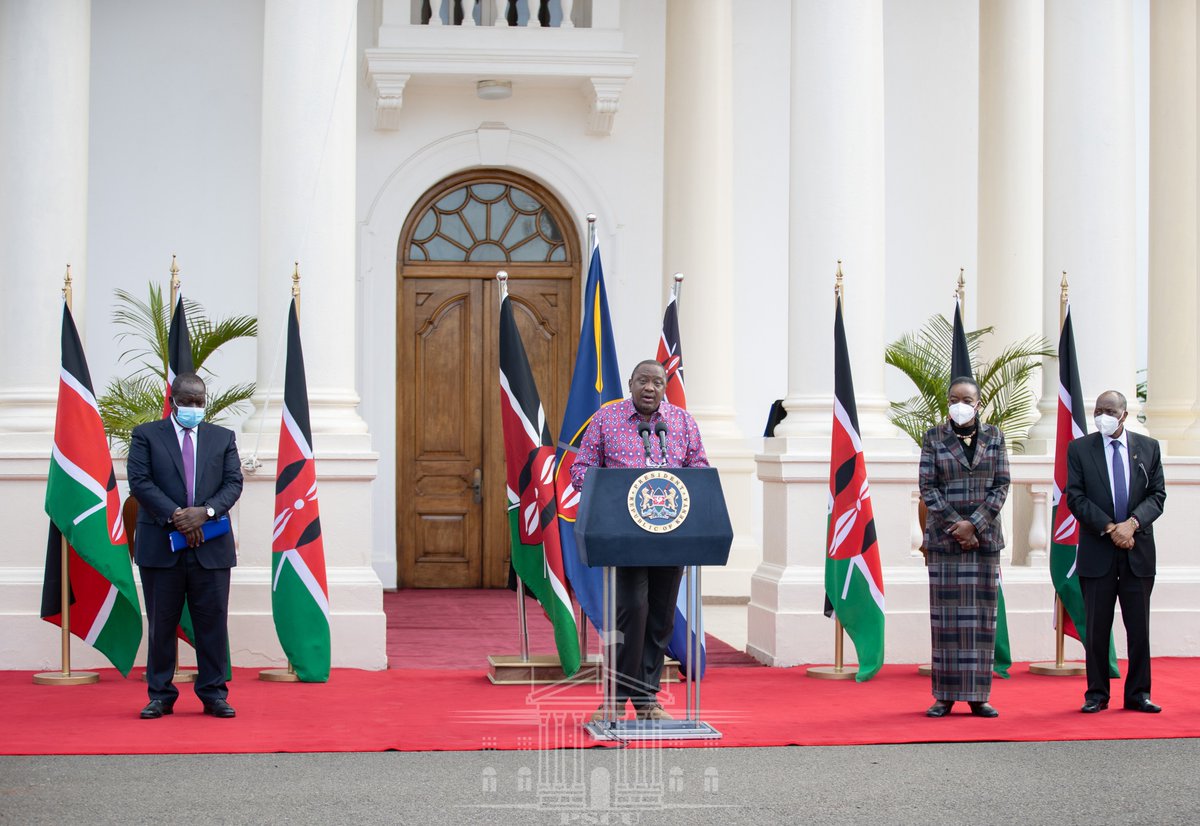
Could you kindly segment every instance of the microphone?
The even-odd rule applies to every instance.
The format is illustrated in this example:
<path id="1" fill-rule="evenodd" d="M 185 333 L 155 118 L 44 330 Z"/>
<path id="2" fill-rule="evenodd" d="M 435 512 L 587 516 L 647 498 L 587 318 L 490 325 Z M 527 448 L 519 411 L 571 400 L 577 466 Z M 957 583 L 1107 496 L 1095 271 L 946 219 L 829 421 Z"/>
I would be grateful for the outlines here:
<path id="1" fill-rule="evenodd" d="M 669 428 L 665 421 L 660 421 L 655 424 L 654 429 L 658 438 L 662 455 L 663 465 L 667 466 L 667 435 Z"/>
<path id="2" fill-rule="evenodd" d="M 651 435 L 652 428 L 648 421 L 639 421 L 638 426 L 638 433 L 643 442 L 647 459 L 651 456 Z"/>

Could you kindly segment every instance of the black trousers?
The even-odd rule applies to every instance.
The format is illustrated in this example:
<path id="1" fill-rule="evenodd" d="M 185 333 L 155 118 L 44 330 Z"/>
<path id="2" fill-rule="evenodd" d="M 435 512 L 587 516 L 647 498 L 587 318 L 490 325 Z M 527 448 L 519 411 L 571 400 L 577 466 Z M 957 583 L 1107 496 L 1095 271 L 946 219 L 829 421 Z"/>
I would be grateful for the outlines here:
<path id="1" fill-rule="evenodd" d="M 1099 577 L 1079 577 L 1086 613 L 1086 658 L 1087 688 L 1084 699 L 1106 702 L 1110 699 L 1109 656 L 1115 604 L 1119 600 L 1128 643 L 1128 670 L 1124 684 L 1124 703 L 1133 703 L 1150 696 L 1151 676 L 1151 663 L 1149 639 L 1150 599 L 1155 577 L 1138 577 L 1130 572 L 1127 553 L 1118 551 L 1108 573 Z"/>
<path id="2" fill-rule="evenodd" d="M 191 550 L 181 550 L 177 564 L 169 568 L 140 567 L 148 621 L 147 681 L 149 698 L 173 703 L 180 693 L 172 682 L 176 664 L 176 630 L 182 614 L 185 598 L 192 621 L 197 653 L 198 674 L 194 686 L 195 693 L 204 703 L 227 698 L 228 638 L 227 622 L 231 569 L 206 569 L 199 564 Z"/>
<path id="3" fill-rule="evenodd" d="M 617 680 L 616 701 L 622 709 L 626 700 L 631 700 L 636 708 L 643 708 L 655 703 L 660 684 L 665 652 L 673 631 L 675 607 L 683 571 L 683 567 L 620 567 L 616 573 L 616 628 L 619 634 L 617 642 Z"/>

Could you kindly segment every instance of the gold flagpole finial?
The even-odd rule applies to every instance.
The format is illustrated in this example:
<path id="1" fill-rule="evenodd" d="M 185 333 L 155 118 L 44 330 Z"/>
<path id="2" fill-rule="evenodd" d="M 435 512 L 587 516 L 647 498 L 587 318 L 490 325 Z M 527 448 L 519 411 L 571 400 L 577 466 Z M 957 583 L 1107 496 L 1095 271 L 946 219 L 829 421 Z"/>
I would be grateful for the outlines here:
<path id="1" fill-rule="evenodd" d="M 180 274 L 180 269 L 177 264 L 177 258 L 175 254 L 172 254 L 172 260 L 170 268 L 170 286 L 171 308 L 170 312 L 173 313 L 180 289 L 181 283 Z"/>
<path id="2" fill-rule="evenodd" d="M 844 298 L 844 276 L 842 270 L 842 259 L 837 259 L 837 269 L 835 279 L 835 295 L 840 302 Z"/>
<path id="3" fill-rule="evenodd" d="M 1069 303 L 1069 288 L 1066 270 L 1063 270 L 1060 285 L 1060 330 L 1064 323 Z"/>
<path id="4" fill-rule="evenodd" d="M 73 294 L 73 282 L 71 274 L 71 264 L 67 263 L 62 290 L 62 296 L 68 308 L 72 308 Z"/>
<path id="5" fill-rule="evenodd" d="M 300 277 L 298 267 L 298 261 L 294 261 L 294 269 L 291 277 L 292 281 L 291 293 L 296 306 L 297 317 L 299 316 L 300 308 Z"/>

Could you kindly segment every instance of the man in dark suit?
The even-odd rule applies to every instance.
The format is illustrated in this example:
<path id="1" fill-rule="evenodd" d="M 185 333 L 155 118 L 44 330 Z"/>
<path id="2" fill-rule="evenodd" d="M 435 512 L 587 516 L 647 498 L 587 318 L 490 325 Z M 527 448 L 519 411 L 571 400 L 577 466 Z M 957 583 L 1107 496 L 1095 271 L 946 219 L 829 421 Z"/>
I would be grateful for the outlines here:
<path id="1" fill-rule="evenodd" d="M 134 428 L 127 462 L 130 491 L 139 503 L 134 556 L 140 570 L 149 625 L 147 667 L 149 703 L 141 712 L 142 719 L 154 719 L 172 713 L 179 691 L 171 682 L 176 665 L 175 634 L 186 598 L 194 629 L 198 666 L 194 689 L 208 715 L 233 718 L 236 712 L 227 702 L 228 633 L 227 619 L 231 569 L 236 563 L 234 539 L 230 532 L 204 540 L 203 527 L 207 521 L 224 517 L 240 496 L 243 480 L 233 432 L 203 421 L 206 396 L 205 384 L 194 372 L 177 376 L 172 384 L 170 417 Z M 173 551 L 168 534 L 176 530 L 185 536 L 187 547 Z"/>
<path id="2" fill-rule="evenodd" d="M 1119 599 L 1127 636 L 1129 660 L 1124 690 L 1124 708 L 1154 714 L 1162 709 L 1150 700 L 1151 666 L 1149 643 L 1150 598 L 1155 576 L 1155 547 L 1152 523 L 1162 514 L 1166 493 L 1158 441 L 1124 429 L 1127 412 L 1126 398 L 1112 389 L 1098 397 L 1094 412 L 1097 431 L 1072 442 L 1068 448 L 1067 505 L 1080 525 L 1077 568 L 1086 610 L 1086 654 L 1087 688 L 1081 712 L 1095 713 L 1107 708 L 1109 700 L 1109 648 L 1115 603 Z"/>

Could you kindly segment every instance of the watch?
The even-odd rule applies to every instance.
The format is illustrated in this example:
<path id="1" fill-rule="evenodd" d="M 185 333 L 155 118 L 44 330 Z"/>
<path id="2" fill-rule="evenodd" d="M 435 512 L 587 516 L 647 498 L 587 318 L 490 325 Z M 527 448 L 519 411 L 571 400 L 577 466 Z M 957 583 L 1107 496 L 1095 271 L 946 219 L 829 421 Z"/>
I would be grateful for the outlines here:
<path id="1" fill-rule="evenodd" d="M 208 519 L 213 519 L 215 516 L 215 512 L 214 508 L 210 505 L 206 505 L 205 508 Z"/>

